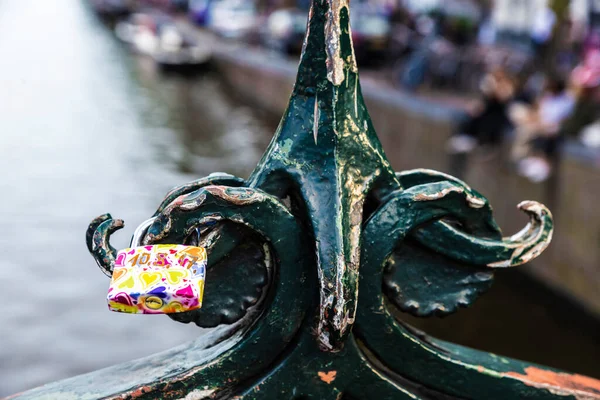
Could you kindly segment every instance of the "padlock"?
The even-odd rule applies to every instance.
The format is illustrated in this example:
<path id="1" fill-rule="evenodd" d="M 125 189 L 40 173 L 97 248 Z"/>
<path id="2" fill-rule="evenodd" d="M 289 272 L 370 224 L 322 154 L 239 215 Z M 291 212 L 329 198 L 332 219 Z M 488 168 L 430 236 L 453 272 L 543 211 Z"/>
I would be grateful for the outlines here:
<path id="1" fill-rule="evenodd" d="M 194 245 L 173 245 L 169 244 L 151 245 L 142 245 L 141 241 L 154 218 L 141 224 L 135 231 L 131 241 L 130 247 L 119 251 L 117 255 L 107 297 L 109 310 L 118 312 L 138 314 L 165 314 L 176 313 L 194 310 L 201 307 L 203 295 L 207 261 L 206 250 L 202 247 L 198 247 L 200 230 L 195 230 L 195 237 L 191 239 Z"/>

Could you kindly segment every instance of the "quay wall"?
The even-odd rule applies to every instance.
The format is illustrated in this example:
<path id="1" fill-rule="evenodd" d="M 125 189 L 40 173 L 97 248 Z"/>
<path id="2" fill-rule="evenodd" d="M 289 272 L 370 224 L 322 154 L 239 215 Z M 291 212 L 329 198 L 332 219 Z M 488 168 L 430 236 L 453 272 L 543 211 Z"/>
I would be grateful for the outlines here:
<path id="1" fill-rule="evenodd" d="M 553 243 L 538 260 L 523 268 L 535 277 L 578 302 L 595 314 L 600 316 L 600 172 L 596 157 L 571 142 L 566 147 L 561 158 L 560 167 L 554 179 L 542 184 L 534 184 L 516 174 L 502 158 L 475 154 L 469 160 L 462 179 L 488 198 L 494 208 L 496 219 L 506 235 L 512 235 L 526 225 L 527 217 L 515 208 L 522 200 L 536 200 L 550 206 L 555 219 L 555 229 Z M 451 134 L 463 112 L 458 108 L 388 87 L 367 77 L 362 79 L 362 91 L 377 132 L 387 155 L 397 171 L 418 168 L 428 168 L 451 173 L 450 161 L 444 150 L 446 140 Z M 285 110 L 296 74 L 297 63 L 272 56 L 267 53 L 246 48 L 225 48 L 215 54 L 215 62 L 220 75 L 242 100 L 278 118 Z"/>

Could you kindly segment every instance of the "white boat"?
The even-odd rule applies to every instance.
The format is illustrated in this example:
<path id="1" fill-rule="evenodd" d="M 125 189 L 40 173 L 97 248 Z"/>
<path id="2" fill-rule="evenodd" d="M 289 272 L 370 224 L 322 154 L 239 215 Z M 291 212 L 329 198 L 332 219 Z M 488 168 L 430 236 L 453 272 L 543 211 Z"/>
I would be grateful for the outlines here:
<path id="1" fill-rule="evenodd" d="M 115 32 L 118 38 L 127 44 L 137 53 L 151 57 L 161 68 L 170 69 L 176 69 L 191 68 L 203 65 L 210 61 L 212 52 L 209 44 L 202 43 L 192 34 L 183 32 L 171 18 L 167 16 L 138 13 L 116 25 Z"/>

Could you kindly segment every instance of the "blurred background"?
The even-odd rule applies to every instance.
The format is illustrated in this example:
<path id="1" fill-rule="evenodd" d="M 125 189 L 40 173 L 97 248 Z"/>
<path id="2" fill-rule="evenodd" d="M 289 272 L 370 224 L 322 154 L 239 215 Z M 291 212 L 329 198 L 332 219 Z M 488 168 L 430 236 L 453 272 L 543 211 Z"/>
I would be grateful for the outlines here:
<path id="1" fill-rule="evenodd" d="M 92 218 L 108 211 L 127 222 L 126 232 L 115 236 L 115 246 L 124 248 L 134 227 L 153 214 L 164 194 L 172 187 L 219 170 L 247 178 L 269 142 L 289 98 L 306 28 L 309 0 L 54 0 L 0 0 L 0 166 L 2 170 L 0 220 L 0 278 L 5 305 L 0 316 L 0 396 L 168 349 L 201 335 L 199 327 L 177 324 L 162 316 L 141 316 L 109 313 L 105 298 L 108 282 L 87 252 L 83 234 Z M 351 24 L 365 99 L 386 152 L 396 170 L 432 168 L 458 175 L 488 197 L 507 236 L 517 231 L 528 222 L 514 207 L 522 200 L 539 200 L 550 206 L 556 219 L 555 242 L 533 265 L 498 273 L 494 288 L 471 308 L 444 319 L 421 320 L 400 316 L 416 326 L 445 340 L 600 378 L 600 172 L 600 0 L 365 0 L 352 3 Z"/>

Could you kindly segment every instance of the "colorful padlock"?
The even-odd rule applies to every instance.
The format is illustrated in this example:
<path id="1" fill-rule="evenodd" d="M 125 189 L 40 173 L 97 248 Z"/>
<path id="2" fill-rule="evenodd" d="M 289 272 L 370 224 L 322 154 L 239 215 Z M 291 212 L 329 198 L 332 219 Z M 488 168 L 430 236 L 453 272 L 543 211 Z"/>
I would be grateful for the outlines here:
<path id="1" fill-rule="evenodd" d="M 132 247 L 122 250 L 118 252 L 107 297 L 108 306 L 111 311 L 140 314 L 165 314 L 189 311 L 202 307 L 202 301 L 206 270 L 207 260 L 206 250 L 202 247 L 182 245 L 160 245 L 136 246 L 140 242 L 139 238 L 140 234 L 137 230 L 132 240 Z M 147 229 L 147 222 L 139 228 Z"/>

